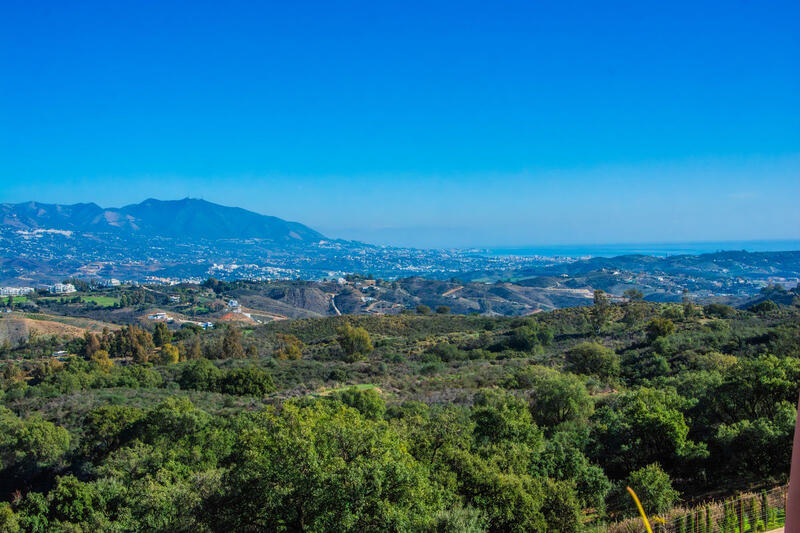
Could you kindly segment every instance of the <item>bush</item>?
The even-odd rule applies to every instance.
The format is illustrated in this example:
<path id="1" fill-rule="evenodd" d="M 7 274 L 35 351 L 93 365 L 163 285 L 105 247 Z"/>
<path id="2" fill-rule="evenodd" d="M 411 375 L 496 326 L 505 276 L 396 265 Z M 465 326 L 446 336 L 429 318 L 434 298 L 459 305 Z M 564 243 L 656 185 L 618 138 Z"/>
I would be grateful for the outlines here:
<path id="1" fill-rule="evenodd" d="M 588 375 L 593 375 L 605 379 L 613 378 L 620 374 L 620 357 L 610 349 L 602 345 L 591 342 L 584 342 L 576 346 L 567 352 L 565 357 L 567 370 L 574 373 Z"/>
<path id="2" fill-rule="evenodd" d="M 190 390 L 217 391 L 218 385 L 222 378 L 223 372 L 212 363 L 204 358 L 187 363 L 184 367 L 179 379 L 179 383 L 182 389 Z"/>
<path id="3" fill-rule="evenodd" d="M 720 318 L 731 318 L 736 315 L 736 311 L 734 308 L 727 305 L 715 303 L 712 303 L 704 306 L 704 313 L 708 316 L 712 316 Z"/>
<path id="4" fill-rule="evenodd" d="M 517 387 L 529 389 L 530 407 L 531 413 L 537 424 L 550 427 L 554 427 L 566 422 L 587 422 L 593 411 L 593 402 L 588 393 L 582 379 L 575 375 L 563 373 L 544 367 L 531 367 L 517 373 L 514 380 Z"/>
<path id="5" fill-rule="evenodd" d="M 617 485 L 611 495 L 610 507 L 626 516 L 635 516 L 638 512 L 633 500 L 627 492 L 626 487 L 632 488 L 637 495 L 646 513 L 650 516 L 663 514 L 670 510 L 679 499 L 679 492 L 673 488 L 669 475 L 657 464 L 653 463 L 630 473 L 624 482 Z"/>
<path id="6" fill-rule="evenodd" d="M 368 353 L 372 352 L 374 348 L 372 346 L 369 333 L 363 327 L 354 327 L 349 324 L 346 324 L 338 330 L 339 335 L 337 340 L 344 354 L 343 360 L 346 362 L 353 362 L 364 359 Z"/>
<path id="7" fill-rule="evenodd" d="M 355 408 L 365 417 L 372 420 L 379 420 L 383 418 L 386 411 L 386 403 L 375 388 L 363 389 L 359 389 L 355 387 L 350 387 L 334 395 L 334 397 L 346 405 Z"/>
<path id="8" fill-rule="evenodd" d="M 542 510 L 549 530 L 556 531 L 560 533 L 576 533 L 583 530 L 582 525 L 580 503 L 576 495 L 574 487 L 568 482 L 548 480 L 545 484 L 545 495 Z"/>
<path id="9" fill-rule="evenodd" d="M 161 347 L 160 360 L 161 363 L 167 365 L 176 364 L 179 360 L 179 351 L 177 347 L 171 344 L 167 343 Z"/>
<path id="10" fill-rule="evenodd" d="M 428 363 L 432 360 L 438 360 L 446 362 L 460 360 L 464 360 L 468 358 L 468 354 L 460 349 L 456 346 L 446 342 L 438 344 L 429 350 L 427 353 L 436 357 L 428 359 Z"/>
<path id="11" fill-rule="evenodd" d="M 675 331 L 675 326 L 671 319 L 666 318 L 656 317 L 649 322 L 646 327 L 647 338 L 651 342 L 660 337 L 665 337 L 671 334 Z"/>
<path id="12" fill-rule="evenodd" d="M 238 368 L 227 371 L 221 383 L 220 392 L 236 395 L 262 397 L 271 392 L 275 392 L 275 385 L 271 375 L 257 367 L 250 366 L 245 368 Z"/>
<path id="13" fill-rule="evenodd" d="M 748 311 L 758 314 L 763 315 L 767 314 L 778 309 L 779 307 L 776 303 L 771 300 L 765 300 L 749 307 Z"/>

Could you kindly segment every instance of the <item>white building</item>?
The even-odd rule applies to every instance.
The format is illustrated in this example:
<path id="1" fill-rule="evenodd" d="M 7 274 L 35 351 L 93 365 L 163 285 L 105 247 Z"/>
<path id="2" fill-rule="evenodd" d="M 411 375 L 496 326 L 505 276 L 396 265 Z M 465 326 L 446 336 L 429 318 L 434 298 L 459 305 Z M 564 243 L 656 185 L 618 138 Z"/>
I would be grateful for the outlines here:
<path id="1" fill-rule="evenodd" d="M 232 309 L 236 309 L 240 307 L 240 305 L 237 300 L 233 299 L 231 299 L 227 304 L 228 308 Z"/>
<path id="2" fill-rule="evenodd" d="M 166 312 L 160 312 L 146 316 L 150 320 L 161 321 L 172 322 L 173 318 L 165 313 Z"/>
<path id="3" fill-rule="evenodd" d="M 76 292 L 74 285 L 70 283 L 62 284 L 64 283 L 57 283 L 48 287 L 48 292 L 55 294 L 67 294 Z"/>
<path id="4" fill-rule="evenodd" d="M 0 287 L 0 296 L 20 296 L 33 293 L 34 289 L 30 287 Z"/>
<path id="5" fill-rule="evenodd" d="M 117 287 L 121 285 L 121 283 L 118 279 L 112 278 L 109 279 L 100 281 L 97 285 L 100 287 L 110 288 L 111 287 Z"/>

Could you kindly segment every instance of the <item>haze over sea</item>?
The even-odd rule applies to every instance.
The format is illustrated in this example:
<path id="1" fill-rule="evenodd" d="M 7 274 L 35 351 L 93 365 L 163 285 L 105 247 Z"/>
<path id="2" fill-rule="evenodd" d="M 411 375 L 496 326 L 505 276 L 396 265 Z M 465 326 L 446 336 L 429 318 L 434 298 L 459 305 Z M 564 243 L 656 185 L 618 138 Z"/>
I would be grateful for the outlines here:
<path id="1" fill-rule="evenodd" d="M 752 241 L 725 241 L 691 242 L 639 243 L 568 245 L 550 245 L 523 247 L 488 248 L 484 250 L 491 255 L 502 256 L 514 255 L 527 256 L 536 255 L 550 257 L 611 257 L 623 255 L 638 254 L 658 256 L 662 256 L 711 253 L 721 251 L 739 251 L 744 250 L 750 252 L 781 251 L 795 251 L 800 250 L 800 240 L 754 240 Z"/>

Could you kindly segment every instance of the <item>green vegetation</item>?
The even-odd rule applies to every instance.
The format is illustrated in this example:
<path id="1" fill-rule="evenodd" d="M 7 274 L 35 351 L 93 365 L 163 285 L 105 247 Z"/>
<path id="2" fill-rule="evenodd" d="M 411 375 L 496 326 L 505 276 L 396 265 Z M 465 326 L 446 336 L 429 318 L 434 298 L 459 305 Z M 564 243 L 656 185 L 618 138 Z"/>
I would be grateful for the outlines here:
<path id="1" fill-rule="evenodd" d="M 243 329 L 129 325 L 117 331 L 89 332 L 77 339 L 40 337 L 0 349 L 0 494 L 0 529 L 11 531 L 561 531 L 586 531 L 635 514 L 623 487 L 634 486 L 649 514 L 664 515 L 677 504 L 785 482 L 788 471 L 800 370 L 800 307 L 774 303 L 741 310 L 719 306 L 647 303 L 633 293 L 629 301 L 618 305 L 599 292 L 592 307 L 560 310 L 525 318 L 467 316 L 427 310 L 394 316 L 351 316 L 283 321 Z M 700 510 L 684 520 L 706 521 Z M 71 356 L 53 358 L 56 350 L 66 350 Z"/>
<path id="2" fill-rule="evenodd" d="M 83 302 L 92 303 L 98 306 L 103 307 L 114 307 L 119 305 L 120 299 L 115 297 L 107 296 L 82 296 L 81 299 Z"/>

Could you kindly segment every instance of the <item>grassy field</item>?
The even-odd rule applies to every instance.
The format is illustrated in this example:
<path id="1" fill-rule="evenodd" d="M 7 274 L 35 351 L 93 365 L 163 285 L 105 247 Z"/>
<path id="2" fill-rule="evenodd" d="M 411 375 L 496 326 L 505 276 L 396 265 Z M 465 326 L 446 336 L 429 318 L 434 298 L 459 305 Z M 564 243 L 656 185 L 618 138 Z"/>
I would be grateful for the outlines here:
<path id="1" fill-rule="evenodd" d="M 111 307 L 115 306 L 119 304 L 119 298 L 108 296 L 85 296 L 81 298 L 85 302 L 92 302 L 99 306 L 104 307 Z"/>
<path id="2" fill-rule="evenodd" d="M 94 303 L 101 307 L 113 307 L 119 304 L 120 298 L 108 296 L 88 296 L 74 293 L 66 296 L 53 296 L 41 297 L 37 300 L 46 301 L 57 301 L 63 298 L 70 299 L 79 296 L 83 303 Z"/>
<path id="3" fill-rule="evenodd" d="M 14 304 L 18 304 L 28 302 L 29 298 L 26 296 L 13 296 L 11 298 Z M 10 297 L 4 296 L 0 298 L 0 303 L 7 303 L 9 298 Z"/>

